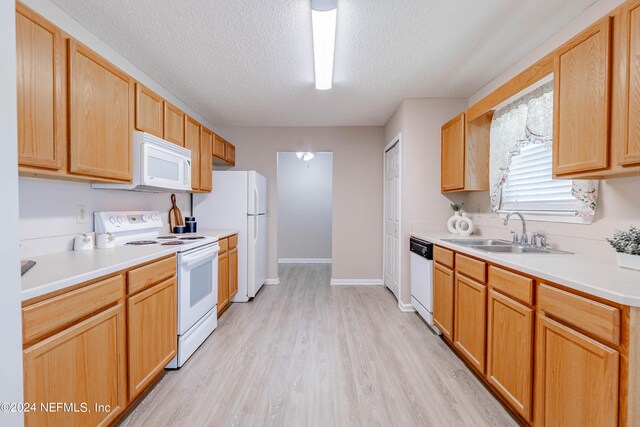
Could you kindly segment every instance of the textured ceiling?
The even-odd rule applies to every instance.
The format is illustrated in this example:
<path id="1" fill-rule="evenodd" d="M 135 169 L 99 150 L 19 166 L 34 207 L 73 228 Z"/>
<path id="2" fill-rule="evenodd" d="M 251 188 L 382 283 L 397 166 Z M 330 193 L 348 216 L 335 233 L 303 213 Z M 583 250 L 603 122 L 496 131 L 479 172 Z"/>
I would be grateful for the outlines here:
<path id="1" fill-rule="evenodd" d="M 468 97 L 594 2 L 588 0 L 339 0 L 333 90 L 315 91 L 309 0 L 52 0 L 60 7 L 138 67 L 216 125 L 318 126 L 329 125 L 383 125 L 405 97 Z"/>

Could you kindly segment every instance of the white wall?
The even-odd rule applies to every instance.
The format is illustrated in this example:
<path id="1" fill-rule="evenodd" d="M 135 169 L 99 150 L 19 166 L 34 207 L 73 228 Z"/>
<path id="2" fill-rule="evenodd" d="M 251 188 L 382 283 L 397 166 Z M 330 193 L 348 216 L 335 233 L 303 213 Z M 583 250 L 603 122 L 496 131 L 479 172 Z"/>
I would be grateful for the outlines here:
<path id="1" fill-rule="evenodd" d="M 0 402 L 23 402 L 22 353 L 22 336 L 20 302 L 20 281 L 18 247 L 19 234 L 18 221 L 17 131 L 16 73 L 15 50 L 15 14 L 13 1 L 0 1 L 0 76 L 0 141 L 2 141 L 2 156 L 0 156 L 0 181 L 2 185 L 2 198 L 3 206 L 0 210 L 0 223 L 3 229 L 0 241 L 0 270 L 2 274 L 2 283 L 0 287 L 0 337 L 2 337 L 2 351 L 0 355 Z M 23 425 L 23 414 L 0 412 L 0 425 L 11 427 Z"/>
<path id="2" fill-rule="evenodd" d="M 397 134 L 401 132 L 401 221 L 401 277 L 400 304 L 410 304 L 410 266 L 408 252 L 410 234 L 413 229 L 442 229 L 451 212 L 449 205 L 452 201 L 460 202 L 465 197 L 460 195 L 443 195 L 440 191 L 440 160 L 441 126 L 453 117 L 466 109 L 467 99 L 421 98 L 410 98 L 403 101 L 385 127 L 385 140 L 388 144 Z"/>
<path id="3" fill-rule="evenodd" d="M 312 160 L 306 161 L 298 158 L 295 152 L 278 152 L 277 175 L 278 221 L 278 257 L 281 261 L 286 259 L 305 260 L 331 260 L 331 255 L 333 153 L 322 152 L 316 153 Z"/>
<path id="4" fill-rule="evenodd" d="M 586 225 L 540 222 L 528 222 L 528 230 L 547 234 L 549 242 L 555 246 L 603 261 L 613 263 L 615 254 L 603 238 L 610 236 L 616 228 L 626 228 L 633 224 L 640 226 L 640 204 L 637 199 L 640 192 L 640 177 L 601 180 L 599 205 L 593 224 Z M 544 42 L 473 95 L 468 102 L 472 105 L 584 29 L 621 4 L 624 0 L 599 0 L 584 12 L 554 34 Z M 490 211 L 489 196 L 487 192 L 469 194 L 466 198 L 466 208 L 483 234 L 509 238 L 509 230 L 521 230 L 519 221 L 515 220 L 509 228 L 503 226 L 501 221 Z"/>
<path id="5" fill-rule="evenodd" d="M 171 207 L 170 193 L 148 193 L 117 190 L 92 189 L 90 184 L 44 179 L 20 177 L 19 182 L 19 190 L 21 257 L 26 258 L 57 252 L 71 250 L 74 236 L 80 233 L 93 231 L 93 213 L 97 211 L 156 210 L 161 212 L 165 227 L 164 231 L 168 231 L 168 212 Z M 190 195 L 177 193 L 178 207 L 186 217 L 190 212 Z M 76 213 L 77 205 L 86 205 L 88 218 L 86 223 L 77 224 Z"/>
<path id="6" fill-rule="evenodd" d="M 237 152 L 236 170 L 256 170 L 268 178 L 268 207 L 270 211 L 267 227 L 268 251 L 267 270 L 268 278 L 274 279 L 278 276 L 277 185 L 277 153 L 281 151 L 295 151 L 333 152 L 332 233 L 332 275 L 334 279 L 366 280 L 382 280 L 382 198 L 383 176 L 382 171 L 384 136 L 383 127 L 234 127 L 225 129 L 225 135 L 236 144 Z"/>

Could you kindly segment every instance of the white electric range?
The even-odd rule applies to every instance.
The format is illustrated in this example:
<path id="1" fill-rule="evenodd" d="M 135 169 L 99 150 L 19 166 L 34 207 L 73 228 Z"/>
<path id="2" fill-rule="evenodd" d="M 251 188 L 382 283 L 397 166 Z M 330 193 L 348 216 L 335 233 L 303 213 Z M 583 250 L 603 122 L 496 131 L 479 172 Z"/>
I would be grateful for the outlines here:
<path id="1" fill-rule="evenodd" d="M 167 368 L 180 368 L 212 332 L 217 327 L 218 253 L 220 249 L 216 238 L 195 233 L 185 234 L 159 233 L 165 227 L 158 211 L 135 211 L 131 212 L 96 212 L 94 216 L 95 234 L 112 233 L 115 246 L 140 245 L 176 246 L 177 257 L 178 307 L 178 349 L 176 358 L 170 362 Z"/>

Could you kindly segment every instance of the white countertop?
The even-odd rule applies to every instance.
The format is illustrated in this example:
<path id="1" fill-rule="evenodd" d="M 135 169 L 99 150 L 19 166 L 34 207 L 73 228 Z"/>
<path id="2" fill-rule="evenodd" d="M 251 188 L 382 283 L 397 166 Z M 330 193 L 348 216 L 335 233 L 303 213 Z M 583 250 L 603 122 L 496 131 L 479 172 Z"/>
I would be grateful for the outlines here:
<path id="1" fill-rule="evenodd" d="M 574 254 L 515 254 L 489 253 L 442 240 L 444 239 L 485 239 L 491 237 L 483 236 L 470 236 L 466 237 L 439 232 L 414 232 L 412 236 L 435 244 L 522 272 L 529 275 L 612 301 L 625 305 L 640 307 L 640 272 L 621 268 L 611 264 L 594 262 L 593 259 Z"/>
<path id="2" fill-rule="evenodd" d="M 56 253 L 30 258 L 37 263 L 22 276 L 22 286 L 21 297 L 23 301 L 88 281 L 139 265 L 177 252 L 180 246 L 170 246 L 153 245 L 149 246 L 120 246 L 108 249 L 95 249 L 91 251 L 74 251 Z M 217 240 L 227 237 L 238 232 L 237 230 L 199 230 L 197 234 L 213 237 Z"/>

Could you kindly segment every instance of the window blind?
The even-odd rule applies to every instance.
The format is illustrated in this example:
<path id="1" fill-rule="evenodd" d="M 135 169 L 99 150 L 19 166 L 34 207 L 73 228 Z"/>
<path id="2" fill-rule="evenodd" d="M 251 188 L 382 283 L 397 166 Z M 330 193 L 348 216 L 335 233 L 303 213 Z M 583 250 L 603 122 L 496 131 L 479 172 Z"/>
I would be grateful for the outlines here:
<path id="1" fill-rule="evenodd" d="M 517 211 L 572 212 L 577 208 L 577 200 L 571 195 L 572 185 L 572 180 L 566 180 L 552 179 L 552 150 L 543 144 L 528 145 L 520 150 L 520 154 L 512 158 L 506 182 L 502 189 L 502 210 Z"/>

